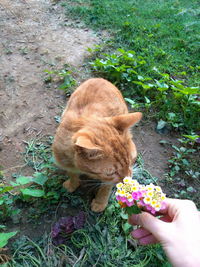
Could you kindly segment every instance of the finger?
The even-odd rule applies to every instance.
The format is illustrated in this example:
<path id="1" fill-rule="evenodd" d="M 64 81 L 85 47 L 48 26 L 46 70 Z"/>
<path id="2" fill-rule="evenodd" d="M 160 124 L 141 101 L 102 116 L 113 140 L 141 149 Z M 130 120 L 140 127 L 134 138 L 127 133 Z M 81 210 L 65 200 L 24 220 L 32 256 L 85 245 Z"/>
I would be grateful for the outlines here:
<path id="1" fill-rule="evenodd" d="M 147 230 L 146 229 L 141 227 L 141 228 L 136 229 L 131 232 L 132 237 L 138 239 L 139 239 L 152 234 L 152 233 Z M 165 222 L 171 222 L 171 218 L 170 217 L 166 215 L 167 216 L 165 216 L 159 219 Z"/>
<path id="2" fill-rule="evenodd" d="M 168 215 L 165 215 L 159 218 L 159 219 L 164 222 L 172 222 L 172 218 Z"/>
<path id="3" fill-rule="evenodd" d="M 159 243 L 157 239 L 152 235 L 147 235 L 149 236 L 146 236 L 138 240 L 138 241 L 140 245 L 147 245 Z"/>
<path id="4" fill-rule="evenodd" d="M 132 215 L 132 216 L 128 218 L 128 223 L 132 225 L 138 225 L 138 220 L 137 215 Z M 159 217 L 160 220 L 164 222 L 171 222 L 172 220 L 172 219 L 169 215 L 166 215 Z"/>
<path id="5" fill-rule="evenodd" d="M 143 228 L 139 228 L 131 232 L 131 234 L 133 237 L 134 238 L 139 239 L 146 236 L 150 235 L 151 233 L 147 230 Z"/>
<path id="6" fill-rule="evenodd" d="M 160 239 L 161 235 L 167 231 L 169 231 L 168 226 L 165 222 L 161 220 L 146 212 L 142 212 L 141 214 L 133 215 L 130 217 L 129 222 L 132 224 L 139 225 L 141 226 L 151 233 L 158 239 Z M 163 220 L 169 220 L 169 218 L 165 216 Z"/>
<path id="7" fill-rule="evenodd" d="M 196 214 L 197 210 L 197 208 L 194 202 L 190 200 L 174 199 L 167 198 L 166 201 L 166 208 L 168 209 L 167 213 L 171 216 L 169 217 L 174 217 L 174 215 L 178 212 L 176 211 L 181 211 L 181 215 L 185 216 L 188 212 L 192 214 Z"/>
<path id="8" fill-rule="evenodd" d="M 134 214 L 128 217 L 128 223 L 132 225 L 139 225 L 137 224 L 138 222 L 137 215 Z"/>

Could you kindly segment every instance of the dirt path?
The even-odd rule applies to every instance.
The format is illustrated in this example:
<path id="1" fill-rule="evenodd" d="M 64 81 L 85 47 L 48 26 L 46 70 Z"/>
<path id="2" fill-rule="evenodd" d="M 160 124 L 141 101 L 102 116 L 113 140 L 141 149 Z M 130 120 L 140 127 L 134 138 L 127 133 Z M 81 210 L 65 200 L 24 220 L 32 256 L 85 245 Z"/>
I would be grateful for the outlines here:
<path id="1" fill-rule="evenodd" d="M 91 47 L 96 43 L 98 39 L 93 32 L 87 29 L 79 29 L 63 25 L 69 23 L 64 16 L 64 11 L 59 5 L 54 5 L 48 0 L 31 0 L 27 1 L 23 0 L 0 0 L 0 38 L 1 42 L 0 47 L 0 165 L 5 169 L 13 168 L 12 172 L 18 171 L 16 167 L 24 164 L 20 154 L 24 149 L 23 140 L 27 140 L 44 135 L 54 135 L 56 124 L 54 116 L 59 114 L 63 105 L 65 104 L 65 99 L 62 93 L 57 90 L 52 84 L 48 88 L 44 82 L 44 70 L 49 69 L 53 64 L 53 68 L 57 69 L 61 67 L 66 63 L 77 68 L 82 64 L 83 60 L 87 53 L 86 48 Z"/>
<path id="2" fill-rule="evenodd" d="M 24 163 L 21 153 L 25 150 L 23 141 L 47 135 L 54 135 L 56 126 L 54 117 L 60 114 L 62 108 L 65 104 L 65 98 L 62 92 L 56 90 L 54 85 L 47 86 L 44 82 L 44 70 L 49 69 L 51 65 L 56 69 L 61 68 L 66 62 L 77 69 L 77 73 L 81 72 L 80 67 L 83 62 L 84 57 L 87 55 L 86 48 L 91 47 L 99 41 L 95 34 L 88 29 L 82 29 L 63 25 L 71 22 L 66 20 L 63 9 L 58 5 L 54 5 L 48 0 L 31 0 L 27 1 L 23 0 L 0 0 L 0 38 L 1 42 L 0 47 L 0 166 L 6 170 L 5 175 L 10 180 L 10 174 L 14 172 L 19 172 Z M 168 137 L 164 137 L 155 133 L 154 128 L 154 124 L 153 123 L 142 125 L 134 129 L 134 139 L 138 147 L 138 151 L 143 154 L 145 165 L 150 172 L 155 176 L 162 177 L 167 165 L 167 159 L 170 152 L 161 146 L 158 142 L 162 139 L 172 140 Z M 23 174 L 30 174 L 31 170 L 27 169 L 23 169 Z"/>

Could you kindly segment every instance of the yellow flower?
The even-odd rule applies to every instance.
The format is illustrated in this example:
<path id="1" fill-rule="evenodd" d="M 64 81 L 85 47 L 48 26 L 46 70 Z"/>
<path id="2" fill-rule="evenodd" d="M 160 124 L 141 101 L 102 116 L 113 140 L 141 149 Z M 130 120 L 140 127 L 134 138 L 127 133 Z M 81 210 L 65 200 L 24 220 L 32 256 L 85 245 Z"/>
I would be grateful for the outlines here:
<path id="1" fill-rule="evenodd" d="M 123 183 L 119 182 L 121 183 L 119 183 L 115 186 L 119 189 L 121 189 L 123 187 Z"/>
<path id="2" fill-rule="evenodd" d="M 137 180 L 133 179 L 135 180 L 130 180 L 130 184 L 134 186 L 139 186 L 139 182 L 138 184 Z"/>
<path id="3" fill-rule="evenodd" d="M 150 204 L 151 202 L 151 198 L 149 197 L 145 197 L 144 200 L 145 205 L 146 204 Z"/>
<path id="4" fill-rule="evenodd" d="M 134 192 L 138 191 L 139 187 L 137 186 L 132 186 L 131 189 L 132 192 Z"/>
<path id="5" fill-rule="evenodd" d="M 121 196 L 125 196 L 125 191 L 123 190 L 121 190 L 119 194 Z"/>
<path id="6" fill-rule="evenodd" d="M 147 196 L 152 197 L 153 195 L 153 191 L 148 191 L 146 194 Z"/>
<path id="7" fill-rule="evenodd" d="M 152 184 L 148 185 L 147 184 L 146 189 L 149 191 L 153 191 L 154 189 L 154 185 Z"/>
<path id="8" fill-rule="evenodd" d="M 164 201 L 166 198 L 165 194 L 162 194 L 161 196 L 161 200 Z"/>
<path id="9" fill-rule="evenodd" d="M 155 190 L 158 192 L 162 192 L 161 187 L 159 186 L 155 186 Z"/>
<path id="10" fill-rule="evenodd" d="M 159 203 L 157 203 L 154 207 L 156 211 L 159 211 L 161 208 L 161 204 Z"/>
<path id="11" fill-rule="evenodd" d="M 158 204 L 158 203 L 155 199 L 151 201 L 151 206 L 154 207 Z"/>
<path id="12" fill-rule="evenodd" d="M 123 181 L 125 184 L 130 183 L 131 183 L 132 179 L 131 177 L 125 177 L 123 180 Z"/>
<path id="13" fill-rule="evenodd" d="M 117 188 L 116 195 L 120 195 L 121 191 L 122 190 L 118 189 Z"/>

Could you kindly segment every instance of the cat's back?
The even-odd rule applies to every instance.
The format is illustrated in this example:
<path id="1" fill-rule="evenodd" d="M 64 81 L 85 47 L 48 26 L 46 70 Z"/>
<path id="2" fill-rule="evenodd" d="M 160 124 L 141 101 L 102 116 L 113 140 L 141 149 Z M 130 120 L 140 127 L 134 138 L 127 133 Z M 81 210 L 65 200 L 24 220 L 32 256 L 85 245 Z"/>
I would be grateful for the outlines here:
<path id="1" fill-rule="evenodd" d="M 102 78 L 91 78 L 82 83 L 75 91 L 71 96 L 68 102 L 67 106 L 67 110 L 80 113 L 86 116 L 91 114 L 100 113 L 104 116 L 115 116 L 113 115 L 123 114 L 128 112 L 127 107 L 120 91 L 110 82 Z"/>

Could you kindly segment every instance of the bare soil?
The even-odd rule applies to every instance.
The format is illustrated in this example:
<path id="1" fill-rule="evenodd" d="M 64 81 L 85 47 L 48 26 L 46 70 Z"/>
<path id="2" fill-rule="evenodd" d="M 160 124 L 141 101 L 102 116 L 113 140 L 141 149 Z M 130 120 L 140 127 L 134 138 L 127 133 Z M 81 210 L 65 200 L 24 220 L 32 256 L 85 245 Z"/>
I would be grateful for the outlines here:
<path id="1" fill-rule="evenodd" d="M 54 117 L 60 114 L 66 101 L 64 93 L 56 89 L 54 84 L 47 86 L 44 82 L 44 70 L 52 68 L 59 69 L 66 63 L 77 69 L 78 77 L 79 82 L 85 78 L 82 74 L 82 65 L 87 54 L 87 47 L 91 47 L 100 42 L 100 38 L 93 32 L 86 28 L 76 27 L 75 23 L 67 20 L 64 14 L 64 10 L 59 5 L 55 5 L 48 0 L 31 0 L 27 1 L 23 0 L 1 0 L 0 7 L 0 27 L 1 31 L 0 40 L 1 40 L 0 47 L 0 166 L 4 170 L 7 180 L 11 179 L 11 173 L 22 170 L 23 174 L 30 174 L 32 170 L 24 166 L 22 153 L 24 150 L 24 141 L 48 135 L 54 135 L 57 126 Z M 138 148 L 138 152 L 142 153 L 146 168 L 154 175 L 161 178 L 165 172 L 168 157 L 171 152 L 158 143 L 163 137 L 156 133 L 154 123 L 141 124 L 133 129 L 134 137 L 135 142 Z M 175 138 L 163 136 L 170 142 Z"/>
<path id="2" fill-rule="evenodd" d="M 52 68 L 57 69 L 62 68 L 66 63 L 78 69 L 77 73 L 81 71 L 81 66 L 86 55 L 87 57 L 87 47 L 92 47 L 99 41 L 95 33 L 87 29 L 75 28 L 71 26 L 65 26 L 73 23 L 65 19 L 63 8 L 58 5 L 54 5 L 48 0 L 18 0 L 14 1 L 10 0 L 1 0 L 0 5 L 0 27 L 1 31 L 0 36 L 1 43 L 0 44 L 0 164 L 9 178 L 11 172 L 18 172 L 24 164 L 21 153 L 24 149 L 24 141 L 40 137 L 46 135 L 54 135 L 56 126 L 54 116 L 59 115 L 66 101 L 64 93 L 56 89 L 54 85 L 47 86 L 44 82 L 45 75 L 44 70 Z M 31 171 L 27 169 L 26 172 Z"/>

